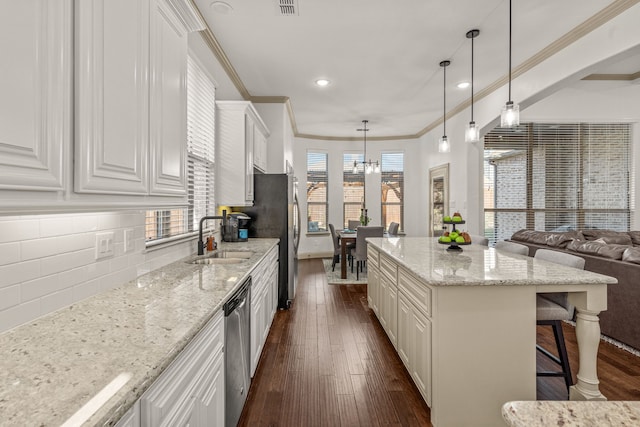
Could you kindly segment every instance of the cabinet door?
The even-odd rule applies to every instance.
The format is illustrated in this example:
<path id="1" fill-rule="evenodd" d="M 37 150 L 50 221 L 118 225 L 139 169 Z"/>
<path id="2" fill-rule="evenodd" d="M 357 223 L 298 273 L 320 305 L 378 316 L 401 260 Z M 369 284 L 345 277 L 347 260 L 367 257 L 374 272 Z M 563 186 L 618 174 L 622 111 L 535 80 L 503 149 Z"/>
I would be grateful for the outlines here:
<path id="1" fill-rule="evenodd" d="M 164 0 L 152 0 L 152 10 L 150 22 L 150 84 L 150 167 L 151 173 L 150 194 L 157 195 L 182 196 L 186 194 L 186 71 L 187 63 L 187 33 L 181 22 L 168 7 Z"/>
<path id="2" fill-rule="evenodd" d="M 249 202 L 253 202 L 254 198 L 254 189 L 253 172 L 254 160 L 253 156 L 254 138 L 254 123 L 251 117 L 245 114 L 245 201 Z"/>
<path id="3" fill-rule="evenodd" d="M 385 275 L 380 274 L 379 277 L 379 320 L 383 328 L 387 331 L 387 324 L 389 312 L 389 282 Z"/>
<path id="4" fill-rule="evenodd" d="M 254 375 L 261 353 L 263 347 L 262 338 L 264 326 L 264 290 L 263 283 L 254 283 L 252 284 L 251 307 L 251 315 L 250 319 L 251 325 L 250 331 L 251 339 L 251 378 Z"/>
<path id="5" fill-rule="evenodd" d="M 148 194 L 149 93 L 149 0 L 77 0 L 75 9 L 76 21 L 75 47 L 76 59 L 75 85 L 76 89 L 75 191 L 83 193 L 136 194 L 144 195 Z"/>
<path id="6" fill-rule="evenodd" d="M 72 0 L 21 0 L 3 2 L 0 17 L 0 50 L 3 54 L 0 92 L 0 189 L 23 190 L 60 191 L 64 189 L 64 171 L 69 167 L 65 158 L 67 151 L 71 147 L 72 41 Z"/>
<path id="7" fill-rule="evenodd" d="M 133 407 L 130 408 L 122 417 L 118 422 L 115 427 L 140 427 L 141 423 L 140 416 L 140 404 L 137 400 Z"/>
<path id="8" fill-rule="evenodd" d="M 397 337 L 397 351 L 406 368 L 411 372 L 411 363 L 414 357 L 412 350 L 413 332 L 413 314 L 406 298 L 401 292 L 398 297 L 398 314 Z"/>
<path id="9" fill-rule="evenodd" d="M 431 406 L 431 359 L 431 321 L 414 307 L 412 308 L 413 323 L 413 358 L 410 371 L 415 383 L 428 405 Z"/>
<path id="10" fill-rule="evenodd" d="M 221 353 L 203 377 L 196 391 L 196 404 L 198 415 L 197 426 L 223 426 L 225 422 L 225 405 L 224 394 L 225 390 L 224 375 L 224 358 Z"/>
<path id="11" fill-rule="evenodd" d="M 397 328 L 398 292 L 396 287 L 390 283 L 388 291 L 388 306 L 387 329 L 387 334 L 394 347 L 397 347 Z"/>
<path id="12" fill-rule="evenodd" d="M 367 287 L 369 307 L 379 316 L 379 289 L 380 285 L 379 270 L 376 268 L 370 268 L 368 274 L 368 282 Z"/>
<path id="13" fill-rule="evenodd" d="M 256 128 L 254 128 L 254 165 L 260 170 L 267 173 L 267 140 L 265 136 Z"/>

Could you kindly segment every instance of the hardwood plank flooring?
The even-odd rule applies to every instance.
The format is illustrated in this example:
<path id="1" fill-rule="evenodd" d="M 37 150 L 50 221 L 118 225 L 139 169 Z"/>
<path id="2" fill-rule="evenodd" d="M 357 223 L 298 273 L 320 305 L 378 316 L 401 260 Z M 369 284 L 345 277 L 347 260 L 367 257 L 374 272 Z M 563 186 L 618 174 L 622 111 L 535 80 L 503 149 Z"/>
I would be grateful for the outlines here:
<path id="1" fill-rule="evenodd" d="M 430 426 L 430 410 L 423 400 L 373 312 L 368 308 L 365 285 L 328 285 L 321 260 L 299 261 L 299 282 L 295 301 L 291 309 L 277 312 L 264 348 L 239 424 L 244 426 Z M 598 362 L 601 391 L 611 400 L 640 400 L 640 358 L 607 343 L 601 341 Z M 538 400 L 566 400 L 566 390 L 562 378 L 540 378 L 538 382 Z M 574 381 L 578 370 L 578 356 L 574 327 L 563 325 Z M 551 350 L 554 346 L 550 328 L 538 327 L 538 341 Z M 546 359 L 538 357 L 539 366 L 545 366 Z"/>

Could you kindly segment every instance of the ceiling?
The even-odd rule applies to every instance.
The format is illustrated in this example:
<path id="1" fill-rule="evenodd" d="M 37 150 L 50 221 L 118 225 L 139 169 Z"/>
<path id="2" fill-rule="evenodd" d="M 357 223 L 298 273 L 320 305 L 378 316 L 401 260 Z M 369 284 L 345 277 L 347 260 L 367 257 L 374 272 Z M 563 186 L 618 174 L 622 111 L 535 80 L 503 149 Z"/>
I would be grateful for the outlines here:
<path id="1" fill-rule="evenodd" d="M 296 135 L 330 139 L 362 138 L 357 131 L 363 119 L 369 119 L 369 138 L 416 137 L 443 117 L 443 70 L 438 64 L 445 59 L 452 61 L 446 72 L 446 100 L 448 112 L 469 99 L 472 89 L 458 89 L 456 84 L 471 79 L 471 41 L 464 36 L 470 29 L 480 29 L 480 34 L 475 40 L 474 93 L 490 86 L 508 75 L 508 0 L 459 0 L 453 1 L 415 0 L 391 1 L 369 0 L 194 0 L 228 61 L 228 66 L 244 98 L 256 101 L 289 99 Z M 608 0 L 517 0 L 513 2 L 512 59 L 514 69 L 558 39 L 616 2 Z M 640 56 L 610 66 L 598 73 L 637 73 L 640 69 Z M 293 3 L 296 14 L 282 16 L 277 2 Z M 314 83 L 319 78 L 327 78 L 331 83 L 323 89 Z"/>

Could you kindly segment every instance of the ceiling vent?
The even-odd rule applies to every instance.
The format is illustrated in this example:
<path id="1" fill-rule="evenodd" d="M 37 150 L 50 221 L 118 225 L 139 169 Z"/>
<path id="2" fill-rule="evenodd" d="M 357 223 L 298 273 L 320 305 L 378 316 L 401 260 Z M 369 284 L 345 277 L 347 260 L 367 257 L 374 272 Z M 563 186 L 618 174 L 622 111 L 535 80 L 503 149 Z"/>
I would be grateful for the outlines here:
<path id="1" fill-rule="evenodd" d="M 298 15 L 298 9 L 297 0 L 276 0 L 276 4 L 278 9 L 278 14 L 281 16 L 294 16 Z"/>

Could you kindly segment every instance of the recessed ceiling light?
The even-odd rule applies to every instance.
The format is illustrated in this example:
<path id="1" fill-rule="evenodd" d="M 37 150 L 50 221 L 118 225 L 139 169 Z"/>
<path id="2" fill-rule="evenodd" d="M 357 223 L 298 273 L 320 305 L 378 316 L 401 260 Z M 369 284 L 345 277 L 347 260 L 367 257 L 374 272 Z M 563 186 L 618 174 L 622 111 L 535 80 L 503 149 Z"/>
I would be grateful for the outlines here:
<path id="1" fill-rule="evenodd" d="M 463 81 L 463 82 L 458 83 L 457 86 L 460 89 L 464 89 L 469 87 L 470 86 L 470 82 Z"/>
<path id="2" fill-rule="evenodd" d="M 329 85 L 330 83 L 330 81 L 326 79 L 317 79 L 315 83 L 319 86 L 324 87 Z"/>
<path id="3" fill-rule="evenodd" d="M 210 7 L 216 12 L 222 14 L 228 14 L 233 11 L 233 9 L 231 5 L 222 1 L 215 1 L 210 4 Z"/>

